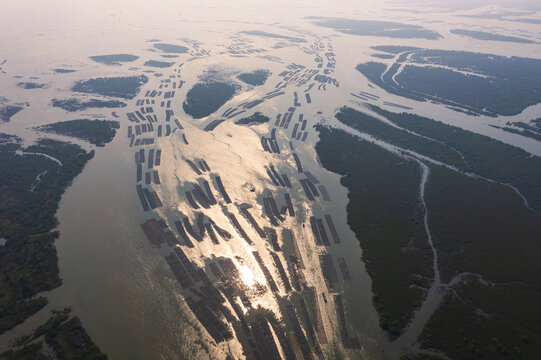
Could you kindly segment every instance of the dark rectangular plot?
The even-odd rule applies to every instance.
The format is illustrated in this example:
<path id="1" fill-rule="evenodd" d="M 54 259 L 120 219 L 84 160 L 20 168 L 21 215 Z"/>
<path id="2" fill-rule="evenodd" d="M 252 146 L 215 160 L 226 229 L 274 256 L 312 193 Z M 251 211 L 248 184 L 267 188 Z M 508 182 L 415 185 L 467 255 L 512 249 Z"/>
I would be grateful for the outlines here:
<path id="1" fill-rule="evenodd" d="M 130 124 L 128 127 L 128 138 L 131 138 L 133 135 L 132 127 Z"/>
<path id="2" fill-rule="evenodd" d="M 180 123 L 176 117 L 174 120 L 174 121 L 178 128 L 178 129 L 182 130 L 183 128 L 181 124 Z"/>
<path id="3" fill-rule="evenodd" d="M 318 336 L 319 342 L 322 344 L 328 344 L 327 338 L 324 327 L 319 306 L 318 295 L 315 287 L 309 287 L 307 290 L 310 300 L 310 304 L 314 318 L 314 323 L 315 329 Z"/>
<path id="4" fill-rule="evenodd" d="M 202 162 L 203 161 L 198 161 L 197 164 L 201 170 L 202 172 L 206 172 L 207 171 L 206 168 Z"/>
<path id="5" fill-rule="evenodd" d="M 287 117 L 288 113 L 285 113 L 282 119 L 280 124 L 279 125 L 280 127 L 284 127 L 286 120 L 287 122 L 288 117 L 288 115 Z"/>
<path id="6" fill-rule="evenodd" d="M 186 245 L 187 246 L 191 248 L 195 247 L 189 238 L 188 235 L 185 230 L 182 224 L 179 220 L 175 220 L 175 225 L 179 234 Z"/>
<path id="7" fill-rule="evenodd" d="M 295 334 L 295 338 L 300 349 L 302 353 L 303 358 L 307 360 L 310 359 L 314 359 L 309 345 L 300 325 L 298 318 L 292 305 L 286 305 L 285 308 L 285 314 Z"/>
<path id="8" fill-rule="evenodd" d="M 247 220 L 255 230 L 262 239 L 266 238 L 266 234 L 265 233 L 260 227 L 250 212 L 245 208 L 240 208 L 240 212 Z"/>
<path id="9" fill-rule="evenodd" d="M 153 173 L 154 183 L 157 184 L 161 184 L 159 176 L 158 171 L 154 170 Z"/>
<path id="10" fill-rule="evenodd" d="M 194 162 L 188 159 L 185 159 L 185 160 L 196 173 L 197 175 L 201 175 L 202 174 L 198 167 L 193 163 Z"/>
<path id="11" fill-rule="evenodd" d="M 171 128 L 169 124 L 166 124 L 166 131 L 165 136 L 169 136 L 171 133 Z"/>
<path id="12" fill-rule="evenodd" d="M 168 100 L 167 103 L 166 107 L 167 105 L 167 108 L 170 108 L 171 102 L 171 100 Z"/>
<path id="13" fill-rule="evenodd" d="M 142 133 L 146 133 L 147 131 L 147 124 L 142 124 L 141 127 L 141 131 Z"/>
<path id="14" fill-rule="evenodd" d="M 296 136 L 299 125 L 297 122 L 294 126 L 292 133 L 292 138 L 295 138 Z"/>
<path id="15" fill-rule="evenodd" d="M 202 163 L 206 170 L 206 171 L 210 171 L 211 170 L 208 164 L 205 160 L 201 160 Z"/>
<path id="16" fill-rule="evenodd" d="M 141 102 L 141 101 L 139 98 L 136 102 L 136 106 L 139 106 Z"/>
<path id="17" fill-rule="evenodd" d="M 189 143 L 188 142 L 185 134 L 182 134 L 182 137 L 185 144 L 188 145 Z"/>
<path id="18" fill-rule="evenodd" d="M 305 120 L 303 120 L 302 124 L 301 129 L 303 132 L 306 128 L 307 122 L 306 118 Z"/>
<path id="19" fill-rule="evenodd" d="M 141 135 L 141 127 L 140 125 L 136 125 L 135 128 L 135 134 L 137 135 Z"/>
<path id="20" fill-rule="evenodd" d="M 271 152 L 270 148 L 268 147 L 267 140 L 265 137 L 261 137 L 261 143 L 263 150 L 267 152 Z"/>
<path id="21" fill-rule="evenodd" d="M 326 246 L 330 246 L 330 244 L 328 236 L 323 223 L 322 219 L 316 219 L 316 221 L 318 228 L 320 236 L 322 243 Z"/>
<path id="22" fill-rule="evenodd" d="M 217 202 L 211 190 L 210 185 L 208 182 L 209 181 L 204 180 L 203 182 L 203 186 L 205 190 L 206 194 L 210 204 L 213 205 L 217 204 Z"/>
<path id="23" fill-rule="evenodd" d="M 127 113 L 128 120 L 134 122 L 139 122 L 139 120 L 135 115 L 134 113 Z"/>
<path id="24" fill-rule="evenodd" d="M 271 139 L 275 140 L 276 138 L 276 130 L 274 127 L 271 131 Z"/>
<path id="25" fill-rule="evenodd" d="M 136 187 L 138 195 L 144 211 L 150 211 L 148 203 L 146 199 L 143 191 L 141 185 L 137 185 Z"/>
<path id="26" fill-rule="evenodd" d="M 202 207 L 206 209 L 210 208 L 210 203 L 208 199 L 201 189 L 198 185 L 194 185 L 194 190 L 191 191 L 193 195 L 197 201 Z"/>
<path id="27" fill-rule="evenodd" d="M 263 199 L 265 211 L 267 215 L 269 218 L 269 220 L 273 226 L 279 226 L 279 224 L 275 218 L 270 204 L 270 200 L 269 198 L 265 198 Z"/>
<path id="28" fill-rule="evenodd" d="M 274 198 L 273 197 L 269 197 L 269 202 L 274 215 L 278 220 L 283 221 L 285 220 L 281 215 L 278 210 L 276 202 Z"/>
<path id="29" fill-rule="evenodd" d="M 190 205 L 195 209 L 199 209 L 199 207 L 193 198 L 192 195 L 191 191 L 186 191 L 185 194 L 187 200 Z"/>
<path id="30" fill-rule="evenodd" d="M 212 224 L 208 223 L 206 223 L 205 226 L 206 230 L 210 237 L 212 242 L 215 244 L 219 244 L 218 238 L 217 237 L 212 226 Z"/>
<path id="31" fill-rule="evenodd" d="M 220 119 L 217 120 L 214 120 L 210 123 L 205 126 L 203 130 L 206 131 L 212 131 L 220 124 L 226 120 Z"/>
<path id="32" fill-rule="evenodd" d="M 300 182 L 307 197 L 310 201 L 313 201 L 315 199 L 311 191 L 310 192 L 310 188 L 307 184 L 307 180 L 305 179 L 301 179 Z"/>
<path id="33" fill-rule="evenodd" d="M 294 208 L 292 203 L 291 198 L 289 193 L 285 193 L 284 195 L 286 204 L 287 204 L 288 214 L 293 217 L 295 216 Z"/>
<path id="34" fill-rule="evenodd" d="M 351 278 L 348 267 L 347 268 L 347 263 L 346 263 L 344 258 L 339 258 L 337 259 L 340 267 L 343 278 L 346 281 L 350 280 Z"/>
<path id="35" fill-rule="evenodd" d="M 155 202 L 157 208 L 158 207 L 162 207 L 163 205 L 160 198 L 159 197 L 156 191 L 151 191 L 151 194 Z"/>
<path id="36" fill-rule="evenodd" d="M 188 234 L 193 237 L 193 238 L 199 242 L 203 241 L 202 240 L 202 238 L 200 234 L 199 234 L 194 230 L 187 217 L 184 217 L 182 220 L 184 227 Z"/>
<path id="37" fill-rule="evenodd" d="M 213 227 L 218 234 L 226 241 L 229 241 L 232 237 L 232 235 L 227 231 L 221 228 L 216 224 L 213 221 L 212 223 Z"/>
<path id="38" fill-rule="evenodd" d="M 333 221 L 331 215 L 325 215 L 325 217 L 326 221 L 331 233 L 334 240 L 334 243 L 337 244 L 341 243 L 339 236 L 336 229 Z"/>
<path id="39" fill-rule="evenodd" d="M 180 260 L 182 264 L 194 281 L 196 281 L 200 280 L 200 274 L 190 261 L 184 252 L 179 246 L 175 246 L 174 249 L 175 254 L 177 255 Z"/>
<path id="40" fill-rule="evenodd" d="M 286 187 L 290 188 L 292 187 L 288 177 L 286 174 L 282 174 L 282 178 L 284 183 Z"/>
<path id="41" fill-rule="evenodd" d="M 293 155 L 297 168 L 298 172 L 300 173 L 304 172 L 303 171 L 302 165 L 298 156 L 296 153 L 293 153 Z"/>
<path id="42" fill-rule="evenodd" d="M 160 166 L 160 165 L 162 162 L 162 152 L 159 148 L 157 151 L 156 149 L 156 161 L 154 162 L 154 166 Z"/>
<path id="43" fill-rule="evenodd" d="M 305 321 L 306 326 L 305 327 L 306 332 L 312 343 L 316 348 L 316 352 L 318 352 L 317 348 L 319 347 L 316 337 L 315 330 L 305 302 L 304 299 L 300 299 L 300 302 L 299 302 L 301 313 Z"/>
<path id="44" fill-rule="evenodd" d="M 135 142 L 134 146 L 135 145 L 136 146 L 140 145 L 141 139 L 136 139 Z"/>
<path id="45" fill-rule="evenodd" d="M 278 241 L 278 236 L 276 230 L 271 228 L 267 228 L 266 230 L 268 234 L 268 239 L 272 246 L 275 251 L 281 251 Z"/>
<path id="46" fill-rule="evenodd" d="M 241 226 L 234 214 L 229 213 L 228 215 L 231 222 L 234 227 L 244 240 L 250 245 L 254 244 L 245 231 Z"/>
<path id="47" fill-rule="evenodd" d="M 317 245 L 321 246 L 322 244 L 321 238 L 319 233 L 319 229 L 317 225 L 317 222 L 315 217 L 311 216 L 310 219 L 310 223 L 313 235 L 314 235 L 314 239 Z"/>
<path id="48" fill-rule="evenodd" d="M 150 149 L 149 151 L 148 158 L 148 168 L 152 168 L 153 167 L 154 157 L 154 149 Z"/>
<path id="49" fill-rule="evenodd" d="M 231 203 L 231 200 L 225 189 L 220 177 L 221 176 L 216 176 L 215 179 L 217 188 L 226 202 L 227 204 Z"/>
<path id="50" fill-rule="evenodd" d="M 146 107 L 145 109 L 146 113 L 153 113 L 153 108 L 151 107 Z"/>
<path id="51" fill-rule="evenodd" d="M 162 125 L 158 125 L 157 131 L 158 129 L 157 135 L 158 137 L 162 137 Z"/>
<path id="52" fill-rule="evenodd" d="M 274 139 L 270 141 L 272 151 L 275 153 L 280 154 L 280 151 L 277 141 Z"/>
<path id="53" fill-rule="evenodd" d="M 145 109 L 144 107 L 140 107 L 140 111 L 142 114 L 146 114 Z M 143 121 L 146 119 L 142 119 Z"/>
<path id="54" fill-rule="evenodd" d="M 332 259 L 331 255 L 326 254 L 324 255 L 319 255 L 319 259 L 322 272 L 324 278 L 327 286 L 330 291 L 335 290 L 334 283 L 338 283 L 338 278 Z"/>
<path id="55" fill-rule="evenodd" d="M 275 125 L 275 126 L 279 126 L 281 117 L 281 114 L 278 114 L 276 118 Z"/>
<path id="56" fill-rule="evenodd" d="M 164 257 L 167 262 L 180 285 L 184 288 L 189 288 L 193 283 L 185 269 L 183 267 L 181 263 L 175 255 L 172 253 Z"/>
<path id="57" fill-rule="evenodd" d="M 227 340 L 231 338 L 232 336 L 228 328 L 219 320 L 211 309 L 202 300 L 195 302 L 191 297 L 187 297 L 186 301 L 190 309 L 194 314 L 201 324 L 207 331 L 217 344 Z"/>
<path id="58" fill-rule="evenodd" d="M 292 120 L 293 112 L 291 112 L 288 114 L 287 121 L 288 123 Z"/>
<path id="59" fill-rule="evenodd" d="M 137 166 L 137 170 L 136 181 L 139 182 L 142 180 L 142 164 L 138 163 Z"/>
<path id="60" fill-rule="evenodd" d="M 339 327 L 339 331 L 342 342 L 345 347 L 348 347 L 350 342 L 346 321 L 343 304 L 342 300 L 341 295 L 335 294 L 333 296 L 335 304 L 336 313 Z"/>
<path id="61" fill-rule="evenodd" d="M 146 120 L 144 116 L 142 115 L 140 111 L 135 111 L 135 114 L 139 117 L 141 121 L 145 121 Z"/>
<path id="62" fill-rule="evenodd" d="M 318 187 L 319 191 L 322 195 L 324 200 L 327 201 L 331 201 L 331 199 L 327 191 L 327 190 L 324 185 L 319 185 Z"/>
<path id="63" fill-rule="evenodd" d="M 270 170 L 271 169 L 266 169 L 266 172 L 274 184 L 276 186 L 280 186 L 280 184 L 279 183 Z"/>
<path id="64" fill-rule="evenodd" d="M 259 265 L 265 277 L 270 288 L 273 293 L 277 293 L 278 292 L 278 288 L 274 280 L 271 275 L 270 271 L 268 269 L 265 265 L 260 255 L 257 251 L 253 251 L 252 253 L 254 257 Z"/>
<path id="65" fill-rule="evenodd" d="M 301 141 L 305 142 L 304 141 L 306 140 L 308 133 L 309 132 L 305 132 L 302 137 Z"/>
<path id="66" fill-rule="evenodd" d="M 145 184 L 147 185 L 151 184 L 151 176 L 150 172 L 146 172 L 145 175 Z"/>
<path id="67" fill-rule="evenodd" d="M 304 173 L 310 181 L 314 184 L 319 184 L 319 182 L 315 176 L 310 172 L 308 171 L 304 171 Z"/>
<path id="68" fill-rule="evenodd" d="M 300 140 L 302 135 L 304 134 L 302 133 L 304 132 L 300 131 L 297 133 L 296 140 Z"/>
<path id="69" fill-rule="evenodd" d="M 311 97 L 309 93 L 307 93 L 305 94 L 307 102 L 307 103 L 311 103 Z"/>
<path id="70" fill-rule="evenodd" d="M 288 278 L 282 263 L 279 257 L 276 253 L 272 252 L 270 252 L 271 255 L 273 259 L 275 266 L 277 269 L 285 289 L 287 293 L 291 292 L 292 289 Z"/>
<path id="71" fill-rule="evenodd" d="M 143 191 L 144 194 L 149 204 L 151 209 L 155 209 L 159 206 L 158 205 L 155 201 L 155 199 L 152 194 L 148 188 L 144 188 Z"/>
<path id="72" fill-rule="evenodd" d="M 310 189 L 310 190 L 315 197 L 318 197 L 319 195 L 319 194 L 316 188 L 312 182 L 308 179 L 303 179 L 299 181 L 304 181 Z"/>

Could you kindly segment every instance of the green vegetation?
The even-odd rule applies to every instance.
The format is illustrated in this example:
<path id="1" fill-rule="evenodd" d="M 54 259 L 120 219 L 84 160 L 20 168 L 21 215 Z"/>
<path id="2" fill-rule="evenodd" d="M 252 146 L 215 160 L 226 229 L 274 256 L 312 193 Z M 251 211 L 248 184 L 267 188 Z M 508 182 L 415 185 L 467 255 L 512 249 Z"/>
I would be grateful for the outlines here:
<path id="1" fill-rule="evenodd" d="M 24 340 L 21 348 L 15 351 L 12 350 L 0 355 L 1 359 L 12 360 L 50 360 L 54 359 L 63 360 L 106 360 L 107 358 L 92 341 L 82 326 L 80 320 L 76 317 L 69 317 L 69 310 L 65 310 L 56 314 L 44 324 L 34 331 L 33 335 L 28 337 Z M 44 348 L 44 341 L 52 351 L 52 354 Z"/>
<path id="2" fill-rule="evenodd" d="M 409 52 L 418 50 L 422 50 L 421 48 L 406 46 L 385 45 L 383 46 L 373 46 L 372 49 L 379 51 L 386 52 L 392 54 L 397 54 L 405 52 Z"/>
<path id="3" fill-rule="evenodd" d="M 426 197 L 429 214 L 429 224 L 438 249 L 442 279 L 447 282 L 458 273 L 469 272 L 478 274 L 487 282 L 482 282 L 473 276 L 466 276 L 453 287 L 454 292 L 449 292 L 440 308 L 433 315 L 421 336 L 422 347 L 439 349 L 454 359 L 488 358 L 493 359 L 534 359 L 541 351 L 541 326 L 538 320 L 541 316 L 541 280 L 538 275 L 541 271 L 541 245 L 538 240 L 541 236 L 541 215 L 526 209 L 513 191 L 502 186 L 475 179 L 438 167 L 434 167 L 427 188 Z"/>
<path id="4" fill-rule="evenodd" d="M 54 241 L 59 234 L 51 230 L 57 225 L 55 214 L 62 194 L 73 179 L 83 168 L 87 161 L 93 157 L 93 152 L 88 153 L 76 145 L 45 139 L 40 141 L 35 145 L 22 150 L 15 136 L 2 135 L 0 145 L 0 229 L 0 233 L 7 241 L 4 246 L 0 246 L 0 334 L 20 323 L 43 307 L 47 302 L 45 298 L 35 297 L 39 292 L 50 290 L 59 286 L 62 282 L 58 276 L 57 256 Z M 62 162 L 62 166 L 50 159 L 37 155 L 16 155 L 17 150 L 42 153 L 52 156 Z"/>
<path id="5" fill-rule="evenodd" d="M 233 97 L 238 88 L 237 85 L 225 82 L 215 81 L 208 82 L 195 84 L 186 94 L 186 99 L 183 104 L 183 108 L 186 113 L 196 119 L 205 117 L 213 113 Z"/>
<path id="6" fill-rule="evenodd" d="M 96 94 L 127 99 L 131 99 L 135 97 L 139 91 L 140 87 L 144 84 L 148 82 L 148 78 L 144 75 L 139 76 L 119 77 L 99 78 L 91 79 L 77 82 L 72 86 L 71 90 L 77 92 Z"/>
<path id="7" fill-rule="evenodd" d="M 454 34 L 468 37 L 481 40 L 498 41 L 519 43 L 530 44 L 536 43 L 535 41 L 518 37 L 508 36 L 493 33 L 489 32 L 469 30 L 463 29 L 451 29 L 450 32 Z"/>
<path id="8" fill-rule="evenodd" d="M 17 83 L 17 87 L 18 86 L 25 89 L 39 89 L 48 87 L 48 84 L 43 83 L 27 82 L 21 82 Z"/>
<path id="9" fill-rule="evenodd" d="M 541 157 L 531 157 L 529 153 L 521 149 L 484 136 L 430 119 L 412 114 L 390 112 L 371 105 L 371 109 L 401 127 L 442 142 L 462 153 L 468 166 L 460 169 L 504 183 L 512 184 L 527 198 L 530 206 L 538 211 L 541 211 L 541 167 Z M 423 148 L 411 142 L 407 147 L 424 155 Z"/>
<path id="10" fill-rule="evenodd" d="M 96 62 L 108 65 L 121 65 L 122 62 L 132 62 L 138 59 L 139 57 L 135 55 L 127 54 L 112 54 L 108 55 L 91 56 L 90 59 Z"/>
<path id="11" fill-rule="evenodd" d="M 541 353 L 541 311 L 538 305 L 541 301 L 541 247 L 541 214 L 528 209 L 514 190 L 506 186 L 469 176 L 447 168 L 428 163 L 430 174 L 425 191 L 429 227 L 437 251 L 442 282 L 451 286 L 440 308 L 434 313 L 419 339 L 423 348 L 437 350 L 454 359 L 530 359 Z M 418 180 L 414 164 L 367 141 L 360 140 L 341 131 L 318 127 L 321 139 L 315 147 L 323 165 L 329 170 L 343 175 L 341 183 L 349 189 L 348 222 L 362 245 L 364 262 L 373 282 L 374 300 L 382 328 L 393 337 L 399 334 L 409 318 L 405 316 L 424 296 L 412 294 L 408 283 L 426 288 L 430 285 L 430 256 L 422 233 L 419 209 L 415 209 Z M 399 126 L 440 141 L 462 152 L 466 160 L 458 168 L 515 185 L 539 207 L 540 159 L 521 150 L 495 140 L 416 115 L 391 113 L 372 105 L 373 110 Z M 447 147 L 429 147 L 414 136 L 347 108 L 342 108 L 337 115 L 338 119 L 351 126 L 437 159 L 447 157 Z M 432 358 L 419 354 L 414 359 Z"/>
<path id="12" fill-rule="evenodd" d="M 264 123 L 269 122 L 270 118 L 264 115 L 260 112 L 257 112 L 252 115 L 248 117 L 240 119 L 235 122 L 235 124 L 240 125 L 245 125 L 260 124 Z"/>
<path id="13" fill-rule="evenodd" d="M 116 108 L 125 107 L 126 103 L 116 100 L 102 100 L 98 99 L 82 100 L 75 98 L 68 99 L 53 99 L 51 103 L 53 107 L 58 107 L 71 112 L 85 110 L 88 108 Z"/>
<path id="14" fill-rule="evenodd" d="M 454 149 L 439 142 L 428 139 L 423 137 L 408 133 L 403 130 L 394 127 L 369 115 L 348 107 L 342 107 L 336 115 L 336 118 L 342 123 L 362 132 L 367 133 L 377 138 L 396 146 L 407 149 L 412 149 L 421 154 L 442 162 L 461 168 L 465 167 L 464 162 L 460 156 Z"/>
<path id="15" fill-rule="evenodd" d="M 253 86 L 259 86 L 264 84 L 270 74 L 270 72 L 266 70 L 257 70 L 252 72 L 239 74 L 237 77 L 241 81 Z"/>
<path id="16" fill-rule="evenodd" d="M 419 306 L 425 295 L 421 288 L 428 288 L 432 277 L 432 257 L 423 224 L 423 213 L 419 201 L 419 185 L 421 178 L 419 166 L 413 161 L 403 159 L 366 141 L 361 141 L 343 131 L 318 126 L 320 139 L 315 148 L 323 165 L 327 169 L 342 175 L 341 184 L 348 188 L 348 224 L 355 233 L 361 244 L 363 251 L 363 260 L 372 279 L 373 301 L 379 313 L 381 327 L 393 338 L 397 337 L 409 322 L 415 308 Z"/>
<path id="17" fill-rule="evenodd" d="M 149 60 L 144 63 L 145 66 L 161 68 L 165 68 L 170 67 L 175 64 L 173 63 L 175 62 L 168 62 L 153 60 Z"/>
<path id="18" fill-rule="evenodd" d="M 8 103 L 8 99 L 5 98 L 0 96 L 0 120 L 7 122 L 9 121 L 11 117 L 20 111 L 24 108 L 24 104 L 12 104 Z"/>
<path id="19" fill-rule="evenodd" d="M 53 123 L 36 128 L 41 131 L 50 132 L 73 137 L 88 141 L 92 144 L 99 146 L 103 146 L 114 138 L 116 131 L 120 126 L 118 121 L 98 120 L 80 119 Z"/>
<path id="20" fill-rule="evenodd" d="M 375 36 L 395 38 L 420 38 L 434 40 L 441 38 L 441 35 L 434 31 L 426 29 L 420 26 L 395 22 L 391 22 L 370 20 L 361 20 L 338 18 L 316 17 L 308 17 L 314 25 L 334 29 L 340 32 L 348 34 L 364 36 Z"/>
<path id="21" fill-rule="evenodd" d="M 435 50 L 415 50 L 397 47 L 374 47 L 379 50 L 394 53 L 401 50 L 413 52 L 406 67 L 395 77 L 402 60 L 396 62 L 382 80 L 381 77 L 386 68 L 385 64 L 370 62 L 359 65 L 355 68 L 374 83 L 387 91 L 397 95 L 419 100 L 429 100 L 449 105 L 452 109 L 461 108 L 465 111 L 491 116 L 502 115 L 514 115 L 521 112 L 527 107 L 541 102 L 541 60 L 536 59 L 513 57 L 509 58 L 495 55 L 466 52 Z M 425 66 L 423 65 L 441 65 L 449 68 Z M 466 74 L 459 71 L 470 72 Z"/>
<path id="22" fill-rule="evenodd" d="M 164 43 L 157 43 L 152 45 L 155 47 L 155 48 L 167 53 L 184 53 L 188 52 L 188 48 L 184 46 L 177 45 Z"/>

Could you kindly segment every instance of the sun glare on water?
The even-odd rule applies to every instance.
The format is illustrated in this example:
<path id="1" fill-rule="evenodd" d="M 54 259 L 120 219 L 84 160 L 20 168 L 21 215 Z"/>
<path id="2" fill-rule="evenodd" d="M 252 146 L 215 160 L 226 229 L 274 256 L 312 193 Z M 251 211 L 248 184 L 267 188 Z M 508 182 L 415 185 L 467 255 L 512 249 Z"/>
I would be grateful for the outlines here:
<path id="1" fill-rule="evenodd" d="M 254 286 L 256 281 L 255 280 L 254 275 L 252 271 L 247 265 L 243 264 L 240 265 L 240 270 L 241 276 L 243 281 L 247 286 L 252 287 Z"/>

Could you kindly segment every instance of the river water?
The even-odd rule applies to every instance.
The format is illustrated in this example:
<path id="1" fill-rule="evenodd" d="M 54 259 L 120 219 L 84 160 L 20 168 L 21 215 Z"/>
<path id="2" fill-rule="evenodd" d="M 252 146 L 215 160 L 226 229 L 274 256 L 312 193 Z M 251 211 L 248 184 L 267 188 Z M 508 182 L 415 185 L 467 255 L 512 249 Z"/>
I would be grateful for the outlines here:
<path id="1" fill-rule="evenodd" d="M 328 340 L 340 340 L 336 309 L 321 273 L 318 255 L 329 253 L 341 273 L 336 259 L 343 258 L 348 265 L 351 281 L 340 281 L 334 293 L 342 295 L 350 336 L 358 338 L 362 349 L 344 350 L 352 358 L 356 352 L 366 358 L 395 358 L 404 347 L 414 347 L 415 339 L 407 336 L 397 344 L 390 344 L 378 325 L 378 316 L 372 304 L 371 281 L 361 260 L 362 250 L 346 222 L 347 190 L 340 185 L 338 176 L 318 166 L 314 145 L 318 138 L 311 126 L 319 122 L 339 126 L 334 118 L 335 109 L 346 104 L 357 107 L 362 106 L 348 94 L 366 91 L 379 96 L 379 106 L 384 100 L 412 107 L 413 112 L 490 136 L 541 156 L 538 142 L 491 128 L 488 124 L 503 125 L 506 121 L 528 121 L 541 112 L 540 104 L 512 118 L 470 117 L 434 104 L 403 99 L 373 87 L 353 68 L 371 57 L 370 45 L 407 45 L 451 49 L 465 47 L 501 55 L 520 54 L 521 56 L 541 57 L 538 47 L 511 44 L 506 48 L 471 40 L 465 45 L 461 38 L 450 36 L 436 42 L 339 35 L 329 29 L 313 27 L 303 17 L 316 16 L 355 16 L 423 23 L 447 35 L 449 23 L 467 21 L 451 15 L 447 23 L 435 23 L 438 15 L 389 12 L 376 2 L 341 2 L 331 7 L 326 2 L 302 2 L 293 7 L 289 1 L 255 5 L 250 2 L 204 2 L 196 5 L 181 4 L 176 1 L 147 2 L 120 1 L 93 2 L 53 0 L 46 5 L 36 1 L 31 9 L 15 1 L 8 1 L 9 11 L 0 15 L 4 37 L 0 45 L 11 52 L 0 55 L 9 61 L 3 67 L 1 95 L 14 102 L 30 102 L 10 123 L 0 125 L 0 131 L 22 137 L 27 145 L 39 136 L 31 127 L 81 117 L 84 113 L 103 114 L 110 118 L 110 110 L 95 109 L 69 114 L 48 104 L 52 98 L 70 97 L 69 86 L 73 81 L 97 76 L 139 74 L 145 60 L 175 61 L 175 67 L 155 70 L 165 75 L 158 78 L 149 73 L 149 82 L 126 108 L 114 110 L 120 115 L 121 126 L 115 139 L 104 148 L 96 148 L 96 155 L 66 191 L 58 209 L 60 237 L 56 243 L 63 286 L 47 294 L 51 305 L 3 337 L 1 344 L 47 319 L 49 309 L 71 306 L 93 339 L 112 359 L 242 358 L 242 351 L 236 339 L 216 345 L 188 309 L 184 298 L 190 293 L 180 287 L 163 258 L 171 252 L 171 247 L 152 248 L 139 225 L 150 218 L 162 218 L 176 235 L 173 224 L 180 214 L 188 216 L 193 224 L 196 212 L 187 205 L 183 194 L 198 179 L 183 159 L 206 159 L 213 176 L 219 173 L 234 204 L 210 207 L 204 214 L 234 234 L 222 209 L 235 213 L 239 221 L 244 221 L 234 204 L 251 204 L 250 210 L 260 225 L 269 227 L 261 199 L 272 192 L 280 205 L 286 189 L 273 186 L 265 172 L 265 165 L 274 164 L 278 173 L 290 176 L 295 188 L 290 190 L 296 217 L 287 217 L 282 226 L 294 232 L 306 268 L 303 273 L 307 283 L 315 288 Z M 266 101 L 252 110 L 260 111 L 272 118 L 269 124 L 243 128 L 228 120 L 211 132 L 200 131 L 210 119 L 194 120 L 182 112 L 181 105 L 187 90 L 210 68 L 232 78 L 238 72 L 260 68 L 271 70 L 272 74 L 263 87 L 246 88 L 226 104 L 216 114 L 223 113 L 225 109 L 260 98 L 283 79 L 278 75 L 293 63 L 315 68 L 314 55 L 308 47 L 318 41 L 325 46 L 317 51 L 323 56 L 329 44 L 336 55 L 336 69 L 329 75 L 340 82 L 340 88 L 327 84 L 327 91 L 311 90 L 312 104 L 306 104 L 304 89 L 290 85 L 282 90 L 286 93 Z M 177 90 L 171 105 L 190 144 L 183 143 L 180 129 L 169 137 L 155 138 L 155 144 L 147 148 L 162 149 L 162 164 L 158 167 L 162 184 L 154 186 L 164 205 L 155 212 L 143 212 L 136 192 L 135 148 L 126 135 L 129 124 L 125 114 L 137 109 L 135 103 L 147 90 L 157 89 L 169 75 L 180 74 L 185 84 Z M 192 249 L 183 249 L 194 264 L 204 267 L 217 258 L 231 257 L 249 278 L 244 281 L 265 284 L 265 278 L 250 251 L 258 250 L 276 280 L 280 279 L 268 254 L 270 246 L 243 222 L 245 229 L 256 244 L 250 247 L 237 235 L 229 242 L 213 246 L 208 237 Z M 308 170 L 325 186 L 332 201 L 308 201 L 297 181 L 305 176 L 297 174 L 288 144 L 292 126 L 301 112 L 308 121 L 307 141 L 293 141 L 304 170 Z M 296 112 L 288 131 L 277 128 L 282 154 L 271 154 L 261 151 L 260 136 L 270 137 L 276 114 L 282 114 L 293 106 L 293 92 L 298 92 L 302 105 Z M 331 214 L 342 242 L 323 249 L 314 244 L 308 217 Z M 195 48 L 185 37 L 202 43 L 199 48 L 211 52 L 187 63 L 191 55 L 183 54 L 179 58 L 161 59 L 146 40 L 158 39 Z M 118 67 L 94 64 L 87 56 L 127 52 L 142 57 L 133 64 Z M 279 304 L 293 298 L 280 284 L 279 298 L 268 292 L 250 299 L 281 317 Z M 238 31 L 260 30 L 307 38 L 303 44 L 239 34 Z M 231 56 L 225 48 L 240 39 L 251 48 L 267 51 L 246 57 Z M 51 86 L 38 90 L 22 90 L 14 84 L 32 77 Z M 293 252 L 291 240 L 279 232 L 284 254 L 277 254 L 285 265 L 288 262 L 285 254 Z M 64 66 L 79 70 L 71 74 L 53 74 L 50 69 Z M 418 333 L 428 317 L 413 323 L 412 333 Z M 281 63 L 260 57 L 269 55 L 281 58 Z M 28 21 L 24 28 L 15 20 L 25 17 Z M 519 24 L 524 31 L 532 31 L 532 25 Z M 320 294 L 327 293 L 328 302 Z"/>

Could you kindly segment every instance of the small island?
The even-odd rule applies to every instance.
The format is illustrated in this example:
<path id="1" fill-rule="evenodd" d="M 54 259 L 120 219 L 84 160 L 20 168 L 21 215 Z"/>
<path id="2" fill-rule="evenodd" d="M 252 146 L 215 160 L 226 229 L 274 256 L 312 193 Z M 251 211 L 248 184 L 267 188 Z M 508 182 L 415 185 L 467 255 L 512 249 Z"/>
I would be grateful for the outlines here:
<path id="1" fill-rule="evenodd" d="M 224 104 L 232 98 L 238 89 L 238 85 L 222 81 L 208 81 L 210 82 L 199 83 L 195 84 L 186 94 L 186 99 L 183 104 L 183 108 L 186 113 L 196 119 L 199 119 L 207 116 L 213 113 L 217 110 Z"/>
<path id="2" fill-rule="evenodd" d="M 138 59 L 139 57 L 135 55 L 127 54 L 109 54 L 111 55 L 106 55 L 90 56 L 89 58 L 94 61 L 100 63 L 107 65 L 113 65 L 118 66 L 122 64 L 120 63 L 127 62 L 132 62 Z"/>
<path id="3" fill-rule="evenodd" d="M 144 63 L 145 66 L 161 68 L 165 68 L 170 67 L 174 65 L 174 62 L 169 62 L 153 60 L 149 60 Z"/>
<path id="4" fill-rule="evenodd" d="M 155 48 L 167 53 L 176 53 L 174 54 L 186 53 L 188 52 L 188 48 L 184 46 L 177 45 L 164 43 L 157 43 L 153 45 Z"/>
<path id="5" fill-rule="evenodd" d="M 269 117 L 268 117 L 264 115 L 260 112 L 257 112 L 252 115 L 248 117 L 243 118 L 236 121 L 235 120 L 235 124 L 240 125 L 255 125 L 262 124 L 270 121 Z"/>
<path id="6" fill-rule="evenodd" d="M 93 79 L 78 81 L 72 86 L 71 90 L 75 92 L 87 93 L 127 99 L 133 99 L 139 91 L 140 87 L 148 82 L 148 77 L 144 75 L 138 76 L 116 77 L 93 78 Z"/>
<path id="7" fill-rule="evenodd" d="M 257 70 L 252 72 L 242 73 L 237 76 L 237 79 L 241 80 L 243 82 L 253 86 L 259 86 L 264 84 L 270 74 L 270 72 L 266 70 Z"/>
<path id="8" fill-rule="evenodd" d="M 76 138 L 87 141 L 94 145 L 101 147 L 110 142 L 114 138 L 116 131 L 120 126 L 119 121 L 99 120 L 80 119 L 76 120 L 72 120 L 59 122 L 34 128 L 40 131 L 59 134 Z"/>
<path id="9" fill-rule="evenodd" d="M 70 112 L 85 110 L 88 108 L 118 108 L 125 107 L 126 103 L 116 100 L 108 100 L 92 99 L 84 101 L 76 98 L 72 98 L 68 99 L 53 99 L 51 103 L 53 107 L 58 107 Z"/>

